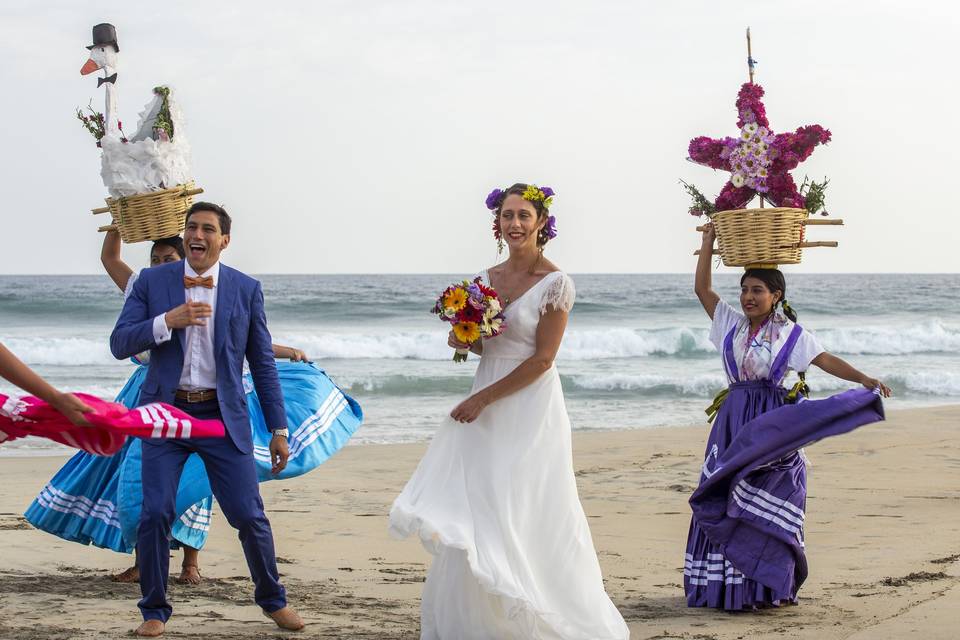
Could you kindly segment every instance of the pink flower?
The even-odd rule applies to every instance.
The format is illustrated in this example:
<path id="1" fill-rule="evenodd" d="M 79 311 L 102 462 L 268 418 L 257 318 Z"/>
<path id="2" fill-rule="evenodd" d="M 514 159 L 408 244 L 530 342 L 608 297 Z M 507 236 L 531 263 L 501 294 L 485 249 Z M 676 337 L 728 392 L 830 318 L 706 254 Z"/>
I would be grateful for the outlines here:
<path id="1" fill-rule="evenodd" d="M 737 123 L 738 128 L 742 129 L 745 124 L 754 122 L 763 127 L 769 127 L 769 123 L 767 119 L 764 106 L 761 100 L 764 94 L 764 90 L 760 85 L 751 83 L 745 83 L 740 90 L 736 104 L 740 118 Z"/>
<path id="2" fill-rule="evenodd" d="M 719 195 L 715 203 L 717 211 L 722 211 L 742 208 L 755 196 L 755 191 L 747 186 L 735 187 L 732 183 L 728 182 Z"/>
<path id="3" fill-rule="evenodd" d="M 721 155 L 725 148 L 725 140 L 717 140 L 702 136 L 691 140 L 688 149 L 688 153 L 691 159 L 699 163 L 715 169 L 729 169 L 729 164 L 726 158 Z"/>

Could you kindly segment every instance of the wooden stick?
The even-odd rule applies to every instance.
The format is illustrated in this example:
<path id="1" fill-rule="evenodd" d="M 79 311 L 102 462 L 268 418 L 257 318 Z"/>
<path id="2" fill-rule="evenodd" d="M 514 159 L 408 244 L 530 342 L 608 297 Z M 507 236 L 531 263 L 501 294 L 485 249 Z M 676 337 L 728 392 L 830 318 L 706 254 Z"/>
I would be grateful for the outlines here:
<path id="1" fill-rule="evenodd" d="M 112 225 L 107 225 L 99 227 L 97 231 L 102 232 L 113 231 L 118 230 L 118 226 L 114 224 L 110 224 Z"/>
<path id="2" fill-rule="evenodd" d="M 807 226 L 835 225 L 843 225 L 844 223 L 842 219 L 809 219 L 801 222 L 802 225 Z"/>
<path id="3" fill-rule="evenodd" d="M 809 219 L 800 222 L 801 225 L 808 226 L 840 226 L 844 225 L 844 221 L 841 219 Z M 696 227 L 696 231 L 701 232 L 706 230 L 706 225 Z"/>
<path id="4" fill-rule="evenodd" d="M 196 188 L 184 191 L 181 195 L 184 196 L 191 196 L 200 194 L 205 192 L 203 188 Z"/>
<path id="5" fill-rule="evenodd" d="M 789 245 L 781 248 L 788 248 L 792 247 L 801 248 L 830 247 L 838 247 L 838 241 L 816 241 L 814 242 L 804 242 L 797 245 Z M 711 250 L 711 255 L 717 255 L 721 252 L 715 248 Z M 696 250 L 694 253 L 695 257 L 701 255 L 701 250 Z"/>
<path id="6" fill-rule="evenodd" d="M 753 60 L 752 55 L 751 36 L 750 27 L 748 26 L 746 31 L 746 35 L 748 52 L 748 59 L 749 81 L 752 85 L 754 82 L 754 65 L 755 61 Z"/>
<path id="7" fill-rule="evenodd" d="M 95 209 L 92 210 L 92 214 L 97 214 L 106 213 L 110 211 L 110 207 L 103 207 Z"/>

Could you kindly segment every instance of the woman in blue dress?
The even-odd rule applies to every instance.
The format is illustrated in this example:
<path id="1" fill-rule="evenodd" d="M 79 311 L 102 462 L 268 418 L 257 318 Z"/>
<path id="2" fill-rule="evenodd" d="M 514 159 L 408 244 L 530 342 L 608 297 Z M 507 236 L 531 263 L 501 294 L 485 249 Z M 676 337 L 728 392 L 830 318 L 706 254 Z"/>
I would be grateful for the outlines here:
<path id="1" fill-rule="evenodd" d="M 684 568 L 684 585 L 688 606 L 740 610 L 794 603 L 807 571 L 804 550 L 804 527 L 806 492 L 805 458 L 795 445 L 784 448 L 784 443 L 799 438 L 809 443 L 883 418 L 874 395 L 862 389 L 823 400 L 808 401 L 789 414 L 775 414 L 798 392 L 805 390 L 803 374 L 812 363 L 835 377 L 854 382 L 885 397 L 891 395 L 888 387 L 823 349 L 815 337 L 796 323 L 796 315 L 785 299 L 786 282 L 777 268 L 748 268 L 741 279 L 740 311 L 723 301 L 711 286 L 711 256 L 714 239 L 712 224 L 704 231 L 694 290 L 712 322 L 710 339 L 722 354 L 730 386 L 711 409 L 716 411 L 707 445 L 698 489 L 691 501 L 694 514 L 688 535 Z M 719 496 L 703 494 L 722 476 L 729 476 L 745 457 L 728 454 L 749 452 L 756 465 L 739 468 L 735 483 Z M 800 373 L 801 381 L 790 394 L 781 385 L 789 369 Z"/>
<path id="2" fill-rule="evenodd" d="M 134 550 L 141 502 L 140 441 L 132 437 L 118 454 L 106 458 L 79 452 L 53 477 L 25 512 L 25 516 L 33 526 L 68 540 L 128 553 Z M 302 351 L 274 344 L 275 357 L 291 361 L 277 363 L 290 430 L 288 467 L 278 475 L 271 475 L 268 444 L 270 437 L 248 374 L 245 379 L 258 472 L 261 480 L 290 478 L 310 471 L 342 447 L 362 422 L 362 412 L 358 404 L 339 390 L 321 369 L 308 362 Z M 177 518 L 172 528 L 173 541 L 185 550 L 179 582 L 193 585 L 200 582 L 198 551 L 206 541 L 212 513 L 212 495 L 202 462 L 192 455 L 184 467 L 177 498 Z M 104 239 L 101 260 L 107 273 L 127 297 L 137 276 L 121 259 L 121 240 L 118 232 L 110 231 Z M 145 353 L 135 359 L 138 366 L 116 399 L 128 407 L 136 406 L 141 385 L 146 375 L 149 354 Z M 151 250 L 151 266 L 182 260 L 184 256 L 182 238 L 175 237 L 156 241 Z M 122 582 L 138 582 L 139 574 L 136 564 L 113 578 Z"/>

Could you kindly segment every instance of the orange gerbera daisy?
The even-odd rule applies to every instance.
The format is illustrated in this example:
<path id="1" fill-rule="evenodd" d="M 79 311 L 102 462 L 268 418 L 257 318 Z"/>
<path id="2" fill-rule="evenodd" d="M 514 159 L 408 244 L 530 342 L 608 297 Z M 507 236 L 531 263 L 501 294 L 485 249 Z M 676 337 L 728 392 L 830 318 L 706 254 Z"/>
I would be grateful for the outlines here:
<path id="1" fill-rule="evenodd" d="M 480 329 L 478 323 L 474 322 L 460 322 L 453 325 L 453 330 L 457 339 L 461 342 L 470 344 L 480 339 L 481 335 Z"/>
<path id="2" fill-rule="evenodd" d="M 458 287 L 448 291 L 443 298 L 443 306 L 447 309 L 451 309 L 454 311 L 459 311 L 467 304 L 468 295 L 464 289 Z"/>

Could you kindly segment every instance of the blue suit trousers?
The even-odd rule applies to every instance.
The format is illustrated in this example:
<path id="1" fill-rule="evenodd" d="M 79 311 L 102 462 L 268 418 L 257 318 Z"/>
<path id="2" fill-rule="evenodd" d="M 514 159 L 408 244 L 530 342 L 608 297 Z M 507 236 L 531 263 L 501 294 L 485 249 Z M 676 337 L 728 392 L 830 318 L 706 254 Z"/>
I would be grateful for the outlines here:
<path id="1" fill-rule="evenodd" d="M 231 438 L 205 439 L 144 439 L 142 450 L 143 507 L 138 527 L 137 550 L 142 598 L 138 605 L 145 620 L 156 619 L 166 622 L 172 614 L 172 608 L 166 597 L 166 587 L 169 569 L 171 527 L 176 516 L 175 507 L 176 495 L 183 466 L 191 453 L 197 453 L 204 463 L 213 493 L 230 525 L 238 530 L 240 540 L 255 587 L 255 602 L 269 613 L 286 606 L 286 591 L 279 581 L 272 532 L 259 492 L 258 478 L 252 453 L 241 453 Z M 177 402 L 176 406 L 199 419 L 221 419 L 218 401 L 188 404 Z"/>

